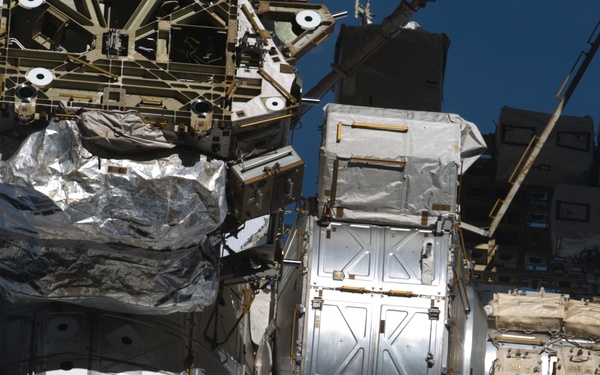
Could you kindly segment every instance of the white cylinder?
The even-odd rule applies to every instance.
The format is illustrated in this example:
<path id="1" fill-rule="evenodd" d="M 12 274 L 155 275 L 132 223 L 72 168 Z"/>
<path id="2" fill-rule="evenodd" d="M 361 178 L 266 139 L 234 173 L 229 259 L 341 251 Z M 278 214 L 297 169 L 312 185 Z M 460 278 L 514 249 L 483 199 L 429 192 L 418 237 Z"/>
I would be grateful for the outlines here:
<path id="1" fill-rule="evenodd" d="M 271 97 L 265 99 L 265 106 L 266 106 L 268 110 L 275 111 L 283 109 L 285 106 L 285 101 L 280 97 Z"/>
<path id="2" fill-rule="evenodd" d="M 317 28 L 321 23 L 321 16 L 317 12 L 310 10 L 304 10 L 296 14 L 295 20 L 302 29 L 309 30 L 313 30 Z"/>
<path id="3" fill-rule="evenodd" d="M 39 68 L 34 68 L 29 71 L 26 76 L 31 84 L 41 87 L 47 86 L 53 81 L 54 77 L 53 73 L 49 70 L 45 68 L 37 67 Z"/>
<path id="4" fill-rule="evenodd" d="M 40 6 L 45 3 L 45 0 L 18 0 L 18 4 L 24 8 L 28 9 L 32 9 Z"/>

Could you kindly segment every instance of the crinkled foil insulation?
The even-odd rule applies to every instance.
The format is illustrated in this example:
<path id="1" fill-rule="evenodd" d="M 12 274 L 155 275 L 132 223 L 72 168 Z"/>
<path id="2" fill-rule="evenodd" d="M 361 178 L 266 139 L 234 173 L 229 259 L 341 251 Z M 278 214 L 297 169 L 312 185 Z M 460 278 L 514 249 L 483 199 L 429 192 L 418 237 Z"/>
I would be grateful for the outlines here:
<path id="1" fill-rule="evenodd" d="M 164 313 L 199 310 L 213 302 L 216 294 L 218 277 L 213 250 L 206 235 L 218 228 L 226 216 L 225 185 L 226 168 L 224 162 L 203 158 L 191 166 L 184 166 L 177 155 L 146 161 L 106 159 L 95 156 L 82 147 L 78 127 L 72 121 L 52 121 L 45 130 L 31 134 L 9 160 L 0 162 L 0 286 L 8 300 L 42 298 L 75 302 L 108 309 L 147 313 Z"/>

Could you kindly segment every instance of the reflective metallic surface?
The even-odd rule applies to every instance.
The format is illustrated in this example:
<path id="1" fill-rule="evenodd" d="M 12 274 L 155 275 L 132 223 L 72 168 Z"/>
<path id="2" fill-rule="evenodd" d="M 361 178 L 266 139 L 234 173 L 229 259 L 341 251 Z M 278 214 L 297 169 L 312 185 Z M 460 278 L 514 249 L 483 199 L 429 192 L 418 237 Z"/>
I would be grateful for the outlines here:
<path id="1" fill-rule="evenodd" d="M 210 304 L 216 292 L 217 273 L 212 246 L 205 236 L 220 225 L 226 215 L 224 162 L 202 159 L 192 166 L 184 166 L 177 155 L 145 162 L 128 160 L 106 159 L 94 156 L 81 146 L 79 131 L 73 122 L 54 121 L 45 129 L 30 135 L 10 160 L 0 162 L 0 194 L 2 242 L 0 283 L 10 300 L 25 298 L 48 298 L 101 306 L 139 310 L 162 308 L 164 312 L 194 310 Z"/>

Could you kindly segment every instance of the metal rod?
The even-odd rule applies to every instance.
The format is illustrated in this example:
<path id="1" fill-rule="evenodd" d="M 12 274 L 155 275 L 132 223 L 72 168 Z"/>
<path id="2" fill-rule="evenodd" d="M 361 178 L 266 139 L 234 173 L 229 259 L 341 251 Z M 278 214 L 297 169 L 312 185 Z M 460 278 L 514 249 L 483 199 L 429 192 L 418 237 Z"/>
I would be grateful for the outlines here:
<path id="1" fill-rule="evenodd" d="M 493 220 L 487 233 L 487 237 L 492 237 L 499 224 L 532 166 L 562 113 L 563 110 L 576 88 L 597 51 L 600 46 L 600 33 L 597 34 L 600 24 L 599 20 L 588 41 L 591 45 L 590 50 L 586 53 L 584 53 L 585 57 L 581 64 L 577 67 L 581 54 L 574 66 L 561 87 L 557 96 L 559 103 L 555 111 L 549 120 L 543 132 L 528 158 L 523 168 L 519 173 L 506 198 L 503 202 Z M 567 82 L 569 83 L 563 97 L 559 97 Z M 572 80 L 569 82 L 572 73 L 576 68 L 577 70 Z M 590 42 L 594 37 L 594 41 Z"/>

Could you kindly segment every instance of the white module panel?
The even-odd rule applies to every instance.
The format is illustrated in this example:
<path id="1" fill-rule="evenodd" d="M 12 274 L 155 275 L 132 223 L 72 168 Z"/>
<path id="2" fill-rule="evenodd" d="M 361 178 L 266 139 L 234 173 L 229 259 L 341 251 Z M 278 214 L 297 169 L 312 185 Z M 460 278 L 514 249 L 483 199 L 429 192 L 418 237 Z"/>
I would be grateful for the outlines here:
<path id="1" fill-rule="evenodd" d="M 410 298 L 394 297 L 372 294 L 356 294 L 327 290 L 312 289 L 310 297 L 311 300 L 305 314 L 306 324 L 306 349 L 304 353 L 305 363 L 302 374 L 353 374 L 409 374 L 414 375 L 443 373 L 446 361 L 446 355 L 444 342 L 447 332 L 444 323 L 446 310 L 444 301 L 425 298 Z"/>
<path id="2" fill-rule="evenodd" d="M 364 288 L 368 291 L 409 293 L 419 295 L 434 295 L 445 294 L 448 277 L 448 269 L 451 241 L 448 232 L 436 237 L 431 230 L 406 229 L 342 223 L 333 223 L 327 228 L 315 226 L 312 252 L 311 285 L 332 288 Z"/>

